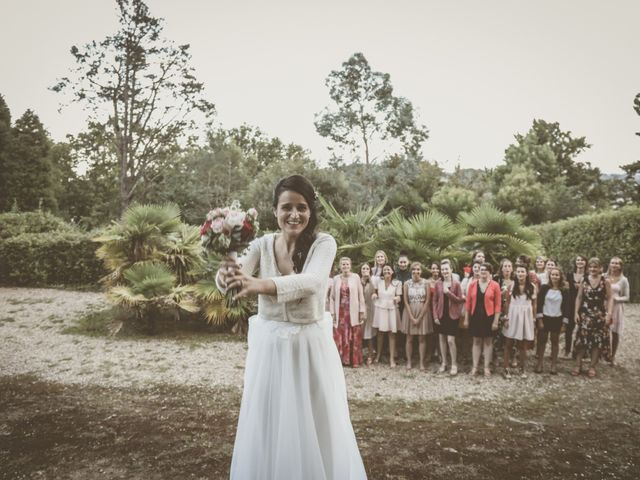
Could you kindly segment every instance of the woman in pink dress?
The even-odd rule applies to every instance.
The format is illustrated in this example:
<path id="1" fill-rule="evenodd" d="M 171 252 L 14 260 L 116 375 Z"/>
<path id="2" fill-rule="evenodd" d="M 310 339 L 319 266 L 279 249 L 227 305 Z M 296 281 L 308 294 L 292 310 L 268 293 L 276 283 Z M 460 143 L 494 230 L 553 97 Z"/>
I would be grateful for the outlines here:
<path id="1" fill-rule="evenodd" d="M 630 289 L 628 279 L 623 273 L 623 260 L 619 257 L 612 257 L 610 261 L 608 270 L 606 276 L 610 283 L 613 300 L 612 319 L 612 323 L 610 328 L 611 336 L 611 351 L 610 362 L 612 366 L 616 366 L 616 361 L 615 357 L 617 352 L 624 325 L 624 303 L 628 302 L 630 298 Z"/>
<path id="2" fill-rule="evenodd" d="M 358 275 L 351 272 L 352 265 L 349 257 L 342 257 L 340 261 L 341 274 L 333 277 L 330 299 L 330 311 L 333 319 L 334 329 L 334 339 L 344 366 L 360 367 L 363 362 L 362 349 L 363 327 L 365 316 L 366 308 L 362 284 Z"/>

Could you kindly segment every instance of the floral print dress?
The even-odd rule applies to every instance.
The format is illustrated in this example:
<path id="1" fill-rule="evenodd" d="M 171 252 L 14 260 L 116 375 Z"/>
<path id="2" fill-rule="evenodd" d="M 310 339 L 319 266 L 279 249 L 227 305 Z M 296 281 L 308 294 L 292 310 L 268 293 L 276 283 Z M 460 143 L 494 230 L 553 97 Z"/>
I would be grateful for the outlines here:
<path id="1" fill-rule="evenodd" d="M 334 339 L 343 365 L 348 366 L 359 366 L 363 364 L 362 343 L 363 330 L 361 325 L 351 326 L 350 307 L 350 291 L 347 280 L 343 280 L 340 289 L 340 300 L 338 326 L 334 330 Z"/>
<path id="2" fill-rule="evenodd" d="M 606 325 L 606 288 L 604 276 L 601 276 L 599 282 L 595 288 L 590 284 L 588 276 L 585 276 L 582 283 L 583 289 L 582 301 L 578 313 L 576 337 L 574 343 L 574 349 L 586 349 L 588 353 L 594 348 L 600 349 L 604 358 L 608 358 L 610 345 L 610 340 L 609 329 Z"/>

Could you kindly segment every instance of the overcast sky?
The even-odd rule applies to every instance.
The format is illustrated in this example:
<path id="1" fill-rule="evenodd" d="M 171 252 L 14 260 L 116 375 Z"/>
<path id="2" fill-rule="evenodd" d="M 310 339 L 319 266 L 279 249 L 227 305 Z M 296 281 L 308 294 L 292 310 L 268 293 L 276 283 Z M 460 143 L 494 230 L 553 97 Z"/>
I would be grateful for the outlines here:
<path id="1" fill-rule="evenodd" d="M 375 70 L 389 73 L 396 93 L 411 100 L 431 135 L 424 147 L 425 156 L 451 171 L 458 162 L 464 167 L 491 167 L 499 164 L 515 133 L 526 133 L 535 117 L 559 122 L 562 128 L 584 137 L 594 146 L 578 158 L 611 173 L 620 172 L 619 165 L 630 163 L 640 158 L 640 118 L 632 109 L 633 98 L 640 90 L 639 35 L 640 1 L 559 0 L 378 1 L 230 0 L 147 0 L 153 15 L 165 18 L 165 35 L 179 43 L 190 43 L 197 77 L 206 84 L 207 97 L 217 105 L 219 123 L 228 128 L 244 123 L 258 126 L 266 133 L 304 146 L 320 161 L 327 160 L 326 142 L 314 131 L 314 114 L 330 103 L 324 78 L 355 52 L 362 52 Z M 56 141 L 82 129 L 85 118 L 80 108 L 69 108 L 57 113 L 60 97 L 47 89 L 72 66 L 71 45 L 102 39 L 118 27 L 114 0 L 1 0 L 3 22 L 0 31 L 0 88 L 16 120 L 28 107 L 34 109 Z"/>

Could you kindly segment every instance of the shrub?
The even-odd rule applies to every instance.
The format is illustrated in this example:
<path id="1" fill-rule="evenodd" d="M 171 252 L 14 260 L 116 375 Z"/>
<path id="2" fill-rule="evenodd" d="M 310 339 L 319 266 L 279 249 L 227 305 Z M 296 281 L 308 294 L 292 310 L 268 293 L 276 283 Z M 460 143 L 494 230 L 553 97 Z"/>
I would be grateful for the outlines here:
<path id="1" fill-rule="evenodd" d="M 4 213 L 0 214 L 0 240 L 15 237 L 22 234 L 29 233 L 33 234 L 49 232 L 77 232 L 80 230 L 72 225 L 65 222 L 64 220 L 49 213 L 35 211 L 37 212 L 13 213 Z"/>
<path id="2" fill-rule="evenodd" d="M 97 284 L 98 280 L 106 274 L 102 266 L 102 262 L 96 257 L 96 250 L 98 246 L 92 241 L 87 233 L 71 230 L 65 231 L 58 231 L 38 233 L 23 233 L 7 238 L 0 239 L 0 283 L 21 286 L 36 286 L 59 285 L 76 286 L 80 285 Z"/>
<path id="3" fill-rule="evenodd" d="M 589 258 L 595 256 L 607 263 L 612 256 L 620 256 L 625 263 L 625 273 L 629 278 L 631 286 L 632 300 L 639 301 L 640 297 L 637 293 L 640 280 L 640 207 L 630 206 L 621 209 L 575 217 L 554 223 L 541 225 L 533 228 L 541 235 L 543 248 L 546 253 L 556 258 L 563 267 L 570 270 L 575 254 L 582 254 Z"/>

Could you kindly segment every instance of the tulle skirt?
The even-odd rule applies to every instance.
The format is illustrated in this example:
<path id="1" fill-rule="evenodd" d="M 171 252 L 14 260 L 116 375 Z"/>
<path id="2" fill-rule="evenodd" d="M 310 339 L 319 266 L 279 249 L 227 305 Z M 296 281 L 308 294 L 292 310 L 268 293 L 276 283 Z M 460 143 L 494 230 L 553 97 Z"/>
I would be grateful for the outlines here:
<path id="1" fill-rule="evenodd" d="M 311 324 L 298 324 L 268 320 L 258 316 L 252 317 L 249 322 L 248 351 L 245 370 L 244 387 L 230 473 L 231 480 L 290 480 L 367 479 L 349 416 L 345 381 L 340 359 L 332 337 L 332 319 L 328 313 L 322 321 Z"/>

